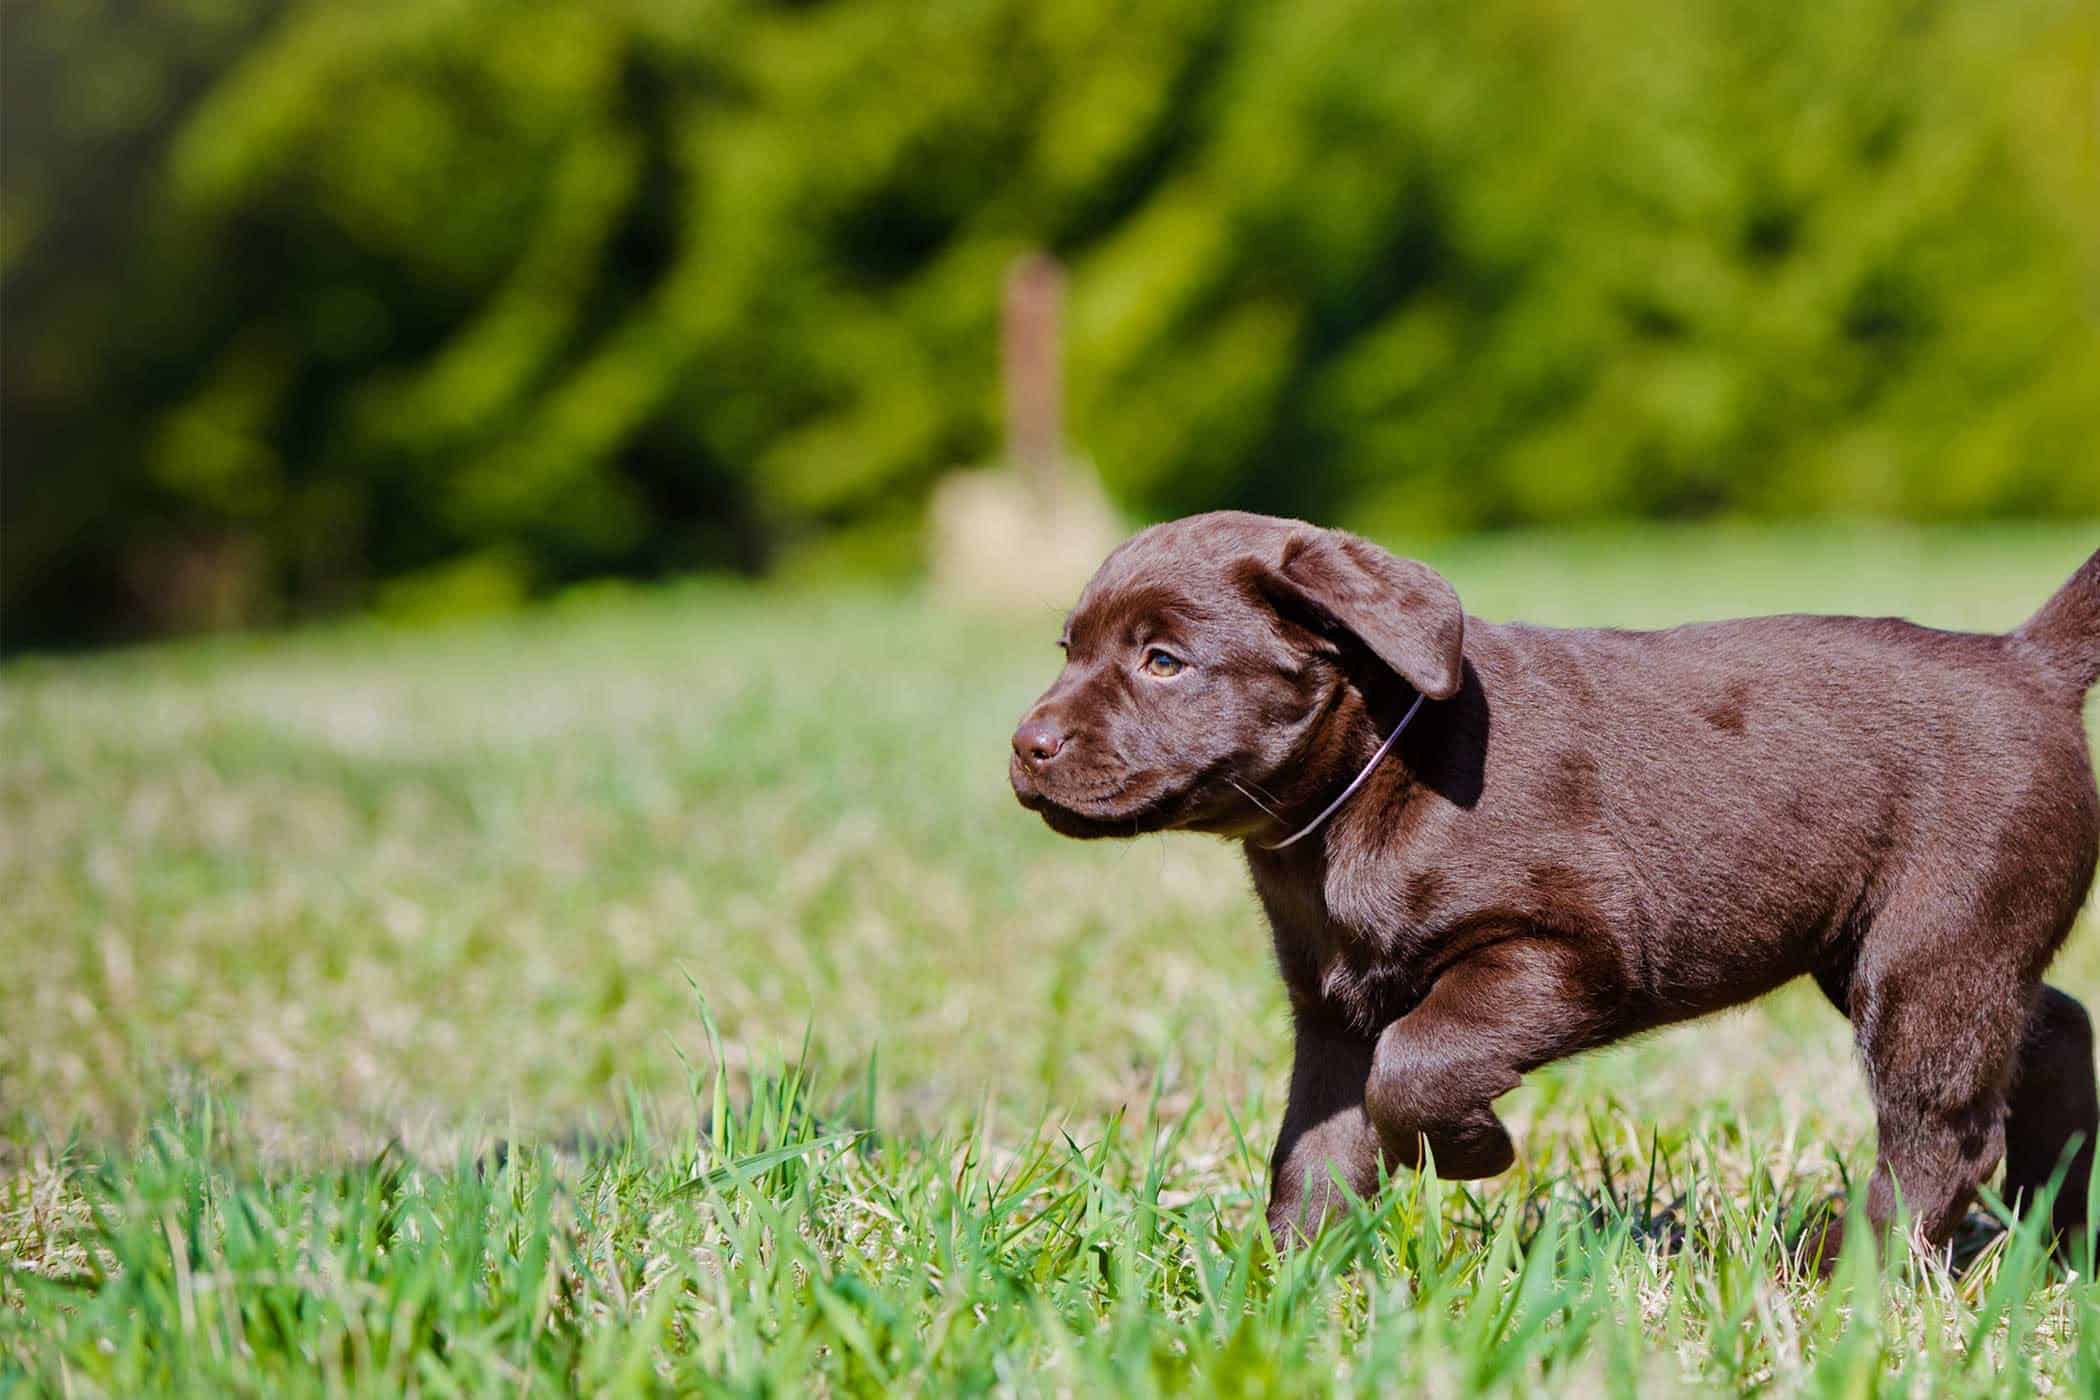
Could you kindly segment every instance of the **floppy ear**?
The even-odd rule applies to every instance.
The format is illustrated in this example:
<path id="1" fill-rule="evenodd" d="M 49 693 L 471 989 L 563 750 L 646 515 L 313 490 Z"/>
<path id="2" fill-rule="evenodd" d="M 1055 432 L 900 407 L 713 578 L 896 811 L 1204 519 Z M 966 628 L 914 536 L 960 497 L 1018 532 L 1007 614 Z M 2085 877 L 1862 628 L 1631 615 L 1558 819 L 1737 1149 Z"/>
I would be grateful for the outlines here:
<path id="1" fill-rule="evenodd" d="M 1284 608 L 1310 612 L 1323 627 L 1345 629 L 1395 672 L 1430 699 L 1443 700 L 1455 694 L 1461 685 L 1464 615 L 1455 591 L 1443 577 L 1419 562 L 1401 559 L 1367 541 L 1336 529 L 1294 534 L 1286 541 L 1278 567 L 1263 580 L 1274 601 Z"/>

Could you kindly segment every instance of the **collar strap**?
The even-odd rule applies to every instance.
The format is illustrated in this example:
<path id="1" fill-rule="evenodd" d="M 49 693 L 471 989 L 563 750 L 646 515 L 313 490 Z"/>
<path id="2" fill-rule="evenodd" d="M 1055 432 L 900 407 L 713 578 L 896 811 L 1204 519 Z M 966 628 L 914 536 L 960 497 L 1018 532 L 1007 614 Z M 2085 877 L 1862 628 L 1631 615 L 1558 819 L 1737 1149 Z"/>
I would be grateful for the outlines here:
<path id="1" fill-rule="evenodd" d="M 1426 696 L 1418 691 L 1415 700 L 1394 730 L 1382 743 L 1353 781 L 1323 810 L 1307 825 L 1282 841 L 1263 845 L 1266 850 L 1281 850 L 1295 844 L 1320 828 L 1365 782 L 1388 754 L 1421 707 Z"/>

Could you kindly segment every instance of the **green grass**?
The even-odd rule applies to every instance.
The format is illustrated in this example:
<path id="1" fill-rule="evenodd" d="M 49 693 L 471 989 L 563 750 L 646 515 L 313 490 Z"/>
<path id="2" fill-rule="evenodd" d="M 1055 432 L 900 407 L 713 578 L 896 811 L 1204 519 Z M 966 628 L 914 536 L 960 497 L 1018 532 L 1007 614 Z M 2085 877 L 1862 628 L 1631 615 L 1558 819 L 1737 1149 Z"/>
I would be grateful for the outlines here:
<path id="1" fill-rule="evenodd" d="M 1055 839 L 1004 792 L 1005 735 L 1054 668 L 1058 598 L 1025 618 L 954 617 L 906 596 L 689 587 L 418 634 L 363 626 L 11 666 L 0 692 L 0 1392 L 605 1391 L 1361 1392 L 2091 1394 L 2100 1389 L 2100 1288 L 2046 1261 L 2031 1234 L 1973 1230 L 1962 1271 L 1856 1253 L 1828 1286 L 1784 1266 L 1793 1239 L 1871 1163 L 1872 1123 L 1842 1022 L 1808 989 L 1540 1073 L 1502 1103 L 1522 1155 L 1510 1175 L 1465 1189 L 1407 1175 L 1314 1251 L 1275 1259 L 1259 1211 L 1289 1046 L 1282 999 L 1236 852 L 1192 836 L 1084 846 Z M 2100 538 L 2095 527 L 1982 531 L 1595 533 L 1452 542 L 1424 549 L 1480 614 L 1633 625 L 1787 608 L 1904 613 L 1947 626 L 2005 627 L 2028 613 Z M 2082 928 L 2053 980 L 2100 997 L 2100 940 Z"/>

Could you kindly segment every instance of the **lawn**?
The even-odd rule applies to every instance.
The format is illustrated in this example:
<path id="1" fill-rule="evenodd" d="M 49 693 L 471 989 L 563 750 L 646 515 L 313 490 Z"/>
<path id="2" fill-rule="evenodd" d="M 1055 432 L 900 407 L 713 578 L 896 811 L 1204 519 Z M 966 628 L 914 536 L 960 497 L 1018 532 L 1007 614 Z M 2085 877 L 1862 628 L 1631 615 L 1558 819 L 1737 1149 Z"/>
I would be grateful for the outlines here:
<path id="1" fill-rule="evenodd" d="M 524 616 L 410 632 L 362 624 L 9 666 L 0 690 L 0 1393 L 662 1391 L 1352 1392 L 2090 1394 L 2100 1391 L 2100 1289 L 1977 1216 L 1958 1271 L 1855 1251 L 1828 1285 L 1784 1267 L 1794 1236 L 1872 1162 L 1872 1122 L 1844 1023 L 1809 989 L 1540 1073 L 1503 1102 L 1521 1157 L 1506 1177 L 1465 1188 L 1404 1176 L 1316 1250 L 1274 1258 L 1259 1210 L 1289 1047 L 1283 1001 L 1236 851 L 1195 836 L 1067 844 L 1011 802 L 1003 776 L 1010 725 L 1055 670 L 1059 598 L 1024 616 L 968 617 L 907 594 L 693 585 L 647 593 L 596 591 Z M 1631 626 L 1775 610 L 1897 612 L 1943 626 L 2007 627 L 2025 616 L 2100 540 L 2100 526 L 1947 531 L 1739 530 L 1510 536 L 1424 546 L 1477 614 Z M 2100 999 L 2100 935 L 2089 915 L 2052 979 Z"/>

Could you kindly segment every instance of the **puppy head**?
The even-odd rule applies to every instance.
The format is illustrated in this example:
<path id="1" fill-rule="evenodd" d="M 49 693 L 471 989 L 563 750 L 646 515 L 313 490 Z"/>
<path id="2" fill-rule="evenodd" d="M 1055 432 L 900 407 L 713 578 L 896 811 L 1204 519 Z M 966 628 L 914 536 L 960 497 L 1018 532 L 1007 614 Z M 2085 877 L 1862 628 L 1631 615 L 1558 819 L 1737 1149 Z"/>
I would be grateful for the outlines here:
<path id="1" fill-rule="evenodd" d="M 1144 531 L 1113 552 L 1082 593 L 1060 640 L 1067 657 L 1058 678 L 1024 717 L 1014 736 L 1009 778 L 1020 801 L 1065 835 L 1093 838 L 1176 828 L 1249 835 L 1269 819 L 1250 795 L 1289 789 L 1320 723 L 1345 686 L 1362 689 L 1394 677 L 1433 699 L 1449 698 L 1460 687 L 1464 617 L 1455 593 L 1441 575 L 1351 535 L 1270 517 L 1225 512 L 1179 519 Z"/>

